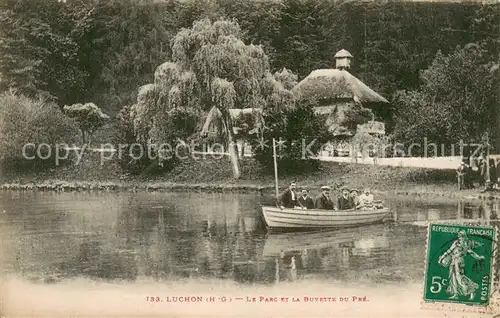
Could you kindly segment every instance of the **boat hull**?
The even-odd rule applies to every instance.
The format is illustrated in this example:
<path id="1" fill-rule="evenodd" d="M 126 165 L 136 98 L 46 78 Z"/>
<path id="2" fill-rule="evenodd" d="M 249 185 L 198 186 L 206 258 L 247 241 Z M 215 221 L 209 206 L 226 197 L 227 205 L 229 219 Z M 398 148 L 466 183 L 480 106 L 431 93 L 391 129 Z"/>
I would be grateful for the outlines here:
<path id="1" fill-rule="evenodd" d="M 262 209 L 263 215 L 268 228 L 285 229 L 308 229 L 331 228 L 347 228 L 379 223 L 390 214 L 389 208 L 377 209 L 371 209 L 349 210 L 343 211 L 310 209 L 310 210 L 286 208 L 282 209 L 278 207 L 263 206 Z"/>

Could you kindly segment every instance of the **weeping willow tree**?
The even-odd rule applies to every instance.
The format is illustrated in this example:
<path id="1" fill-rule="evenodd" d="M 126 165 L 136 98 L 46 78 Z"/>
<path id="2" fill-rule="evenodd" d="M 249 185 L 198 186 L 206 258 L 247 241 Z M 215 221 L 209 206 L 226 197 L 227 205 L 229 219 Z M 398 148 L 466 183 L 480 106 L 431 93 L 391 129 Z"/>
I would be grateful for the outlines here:
<path id="1" fill-rule="evenodd" d="M 172 60 L 159 66 L 155 72 L 154 83 L 141 88 L 137 103 L 132 111 L 136 135 L 139 140 L 153 144 L 182 140 L 195 133 L 197 120 L 203 115 L 215 110 L 221 112 L 220 131 L 231 159 L 235 178 L 239 178 L 240 170 L 230 109 L 252 108 L 256 126 L 260 133 L 258 138 L 263 138 L 264 127 L 263 114 L 268 111 L 278 111 L 288 109 L 293 106 L 294 96 L 270 71 L 268 58 L 260 45 L 246 44 L 241 40 L 242 32 L 237 22 L 225 20 L 212 21 L 205 19 L 194 23 L 192 28 L 180 30 L 171 42 Z"/>

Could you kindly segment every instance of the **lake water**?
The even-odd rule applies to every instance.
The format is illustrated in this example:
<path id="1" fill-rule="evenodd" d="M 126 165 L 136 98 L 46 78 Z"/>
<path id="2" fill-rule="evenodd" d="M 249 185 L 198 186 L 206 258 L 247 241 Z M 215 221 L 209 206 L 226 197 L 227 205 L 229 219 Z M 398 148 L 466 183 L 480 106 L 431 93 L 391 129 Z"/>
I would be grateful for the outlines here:
<path id="1" fill-rule="evenodd" d="M 149 315 L 186 313 L 186 304 L 178 304 L 180 297 L 213 297 L 241 297 L 245 299 L 234 299 L 219 313 L 230 312 L 238 301 L 250 306 L 245 297 L 277 296 L 296 294 L 301 297 L 316 294 L 338 297 L 358 295 L 370 299 L 370 305 L 319 303 L 307 305 L 262 304 L 252 309 L 283 314 L 289 310 L 295 314 L 308 313 L 312 309 L 340 313 L 369 311 L 384 317 L 389 309 L 398 313 L 418 310 L 425 259 L 426 225 L 428 221 L 466 219 L 499 226 L 499 202 L 471 203 L 442 200 L 432 201 L 410 197 L 383 199 L 391 209 L 394 221 L 378 225 L 335 231 L 267 234 L 260 213 L 260 205 L 272 202 L 272 198 L 260 195 L 194 193 L 126 192 L 110 193 L 0 192 L 0 232 L 1 252 L 0 269 L 5 282 L 4 310 L 21 315 L 54 316 L 115 314 L 121 310 Z M 188 310 L 211 310 L 210 303 L 196 304 L 193 299 Z M 155 304 L 155 296 L 170 304 Z M 52 311 L 55 304 L 60 312 Z M 384 306 L 389 300 L 392 306 Z"/>

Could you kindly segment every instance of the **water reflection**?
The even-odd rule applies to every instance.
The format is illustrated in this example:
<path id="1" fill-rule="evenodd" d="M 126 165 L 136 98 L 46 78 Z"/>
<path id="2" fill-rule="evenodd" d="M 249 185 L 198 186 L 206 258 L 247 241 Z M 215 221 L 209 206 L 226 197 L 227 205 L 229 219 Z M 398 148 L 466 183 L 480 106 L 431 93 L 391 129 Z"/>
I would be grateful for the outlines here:
<path id="1" fill-rule="evenodd" d="M 279 270 L 284 271 L 284 276 L 294 280 L 308 277 L 310 273 L 319 273 L 332 279 L 342 279 L 346 276 L 346 272 L 353 271 L 360 273 L 377 268 L 386 268 L 393 265 L 391 261 L 395 254 L 395 249 L 391 245 L 391 227 L 384 225 L 367 226 L 361 230 L 357 228 L 327 231 L 277 234 L 270 235 L 266 240 L 263 252 L 265 258 L 279 259 Z"/>
<path id="2" fill-rule="evenodd" d="M 455 203 L 446 202 L 420 202 L 420 204 L 412 204 L 412 202 L 399 199 L 392 202 L 390 207 L 393 213 L 393 217 L 398 224 L 411 224 L 417 226 L 426 226 L 431 222 L 462 222 L 486 225 L 494 225 L 498 223 L 498 214 L 500 202 L 496 201 L 473 202 L 459 201 Z M 409 209 L 413 213 L 408 213 Z"/>
<path id="3" fill-rule="evenodd" d="M 193 278 L 226 279 L 245 284 L 273 284 L 289 281 L 315 279 L 357 282 L 364 280 L 374 283 L 398 281 L 421 281 L 424 263 L 426 224 L 431 221 L 446 220 L 465 220 L 498 226 L 499 203 L 492 201 L 482 203 L 417 201 L 411 198 L 392 198 L 387 201 L 397 221 L 390 224 L 334 231 L 266 234 L 260 212 L 261 196 L 188 193 L 93 193 L 57 193 L 0 192 L 0 199 L 0 226 L 0 236 L 5 250 L 0 261 L 0 270 L 47 282 L 54 282 L 73 277 L 87 277 L 100 280 L 136 280 L 147 277 L 160 281 L 175 281 Z"/>

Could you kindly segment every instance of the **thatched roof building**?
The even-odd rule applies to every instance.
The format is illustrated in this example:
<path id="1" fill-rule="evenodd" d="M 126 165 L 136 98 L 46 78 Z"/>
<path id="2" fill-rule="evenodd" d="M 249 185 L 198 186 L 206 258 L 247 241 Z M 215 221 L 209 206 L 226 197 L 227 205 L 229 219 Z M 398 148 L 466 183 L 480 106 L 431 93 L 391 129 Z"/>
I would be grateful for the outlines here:
<path id="1" fill-rule="evenodd" d="M 349 72 L 352 56 L 347 50 L 341 50 L 335 55 L 336 61 L 336 68 L 330 69 L 320 69 L 312 71 L 308 76 L 296 84 L 296 76 L 285 69 L 280 73 L 274 74 L 284 82 L 288 83 L 294 94 L 300 98 L 316 101 L 318 105 L 314 113 L 325 116 L 325 124 L 334 135 L 350 137 L 357 133 L 341 125 L 345 118 L 346 111 L 354 107 L 374 109 L 386 106 L 388 101 Z M 247 108 L 243 109 L 230 109 L 230 114 L 234 122 L 239 121 L 233 128 L 233 133 L 238 134 L 243 132 L 251 134 L 255 132 L 255 126 L 251 119 L 255 114 L 263 110 L 257 108 Z M 220 119 L 222 115 L 217 108 L 213 108 L 207 115 L 200 135 L 217 135 L 221 134 Z M 372 134 L 385 134 L 384 124 L 378 125 L 371 117 L 370 129 L 362 128 Z"/>
<path id="2" fill-rule="evenodd" d="M 304 98 L 312 98 L 321 103 L 339 100 L 350 100 L 363 103 L 389 103 L 386 99 L 374 91 L 357 78 L 344 69 L 320 69 L 311 72 L 310 75 L 297 84 L 293 89 L 294 93 L 298 93 Z"/>
<path id="3" fill-rule="evenodd" d="M 389 102 L 383 97 L 369 87 L 356 77 L 349 72 L 352 56 L 348 51 L 342 49 L 335 55 L 336 61 L 336 68 L 328 69 L 320 69 L 312 71 L 309 75 L 297 84 L 293 89 L 294 94 L 303 99 L 313 100 L 318 103 L 315 112 L 326 117 L 326 124 L 333 133 L 337 135 L 351 136 L 356 132 L 349 132 L 346 128 L 341 126 L 347 111 L 352 107 L 359 107 L 371 109 L 379 109 L 386 106 Z"/>

